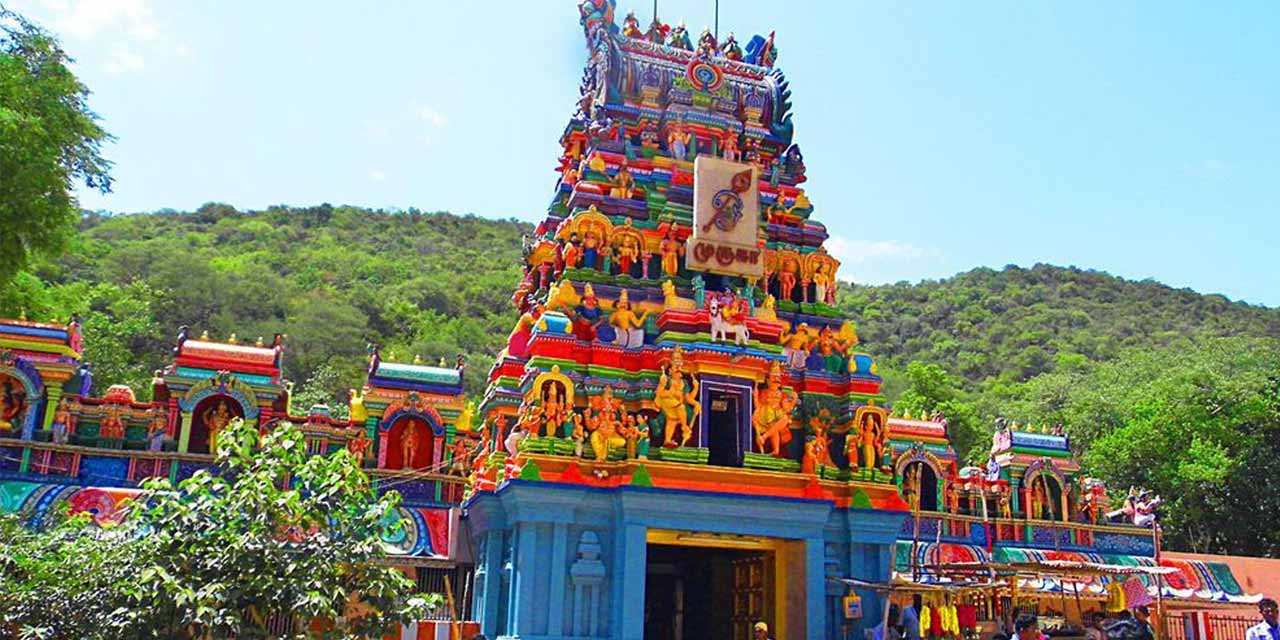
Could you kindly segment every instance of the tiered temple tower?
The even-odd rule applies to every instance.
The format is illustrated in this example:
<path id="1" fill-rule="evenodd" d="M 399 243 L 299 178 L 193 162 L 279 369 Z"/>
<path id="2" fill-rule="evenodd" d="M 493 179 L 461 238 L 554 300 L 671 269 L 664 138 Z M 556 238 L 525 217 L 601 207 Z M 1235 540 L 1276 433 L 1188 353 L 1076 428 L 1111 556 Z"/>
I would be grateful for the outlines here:
<path id="1" fill-rule="evenodd" d="M 586 0 L 580 8 L 589 56 L 578 109 L 561 137 L 560 175 L 546 217 L 525 244 L 523 277 L 512 298 L 522 314 L 494 368 L 479 411 L 492 450 L 477 457 L 467 523 L 477 549 L 476 611 L 486 634 L 526 637 L 642 638 L 646 625 L 672 625 L 712 636 L 749 637 L 753 622 L 766 619 L 780 638 L 838 636 L 844 588 L 827 581 L 829 575 L 885 576 L 906 506 L 896 488 L 888 421 L 873 357 L 858 351 L 856 329 L 834 307 L 837 261 L 822 248 L 827 234 L 805 192 L 805 164 L 793 137 L 789 83 L 775 67 L 774 36 L 755 36 L 743 48 L 730 33 L 721 41 L 707 31 L 694 42 L 681 26 L 643 29 L 632 14 L 616 25 L 612 0 Z M 694 601 L 670 602 L 671 607 L 709 607 L 724 615 L 673 618 L 644 613 L 691 586 L 667 572 L 728 572 Z"/>

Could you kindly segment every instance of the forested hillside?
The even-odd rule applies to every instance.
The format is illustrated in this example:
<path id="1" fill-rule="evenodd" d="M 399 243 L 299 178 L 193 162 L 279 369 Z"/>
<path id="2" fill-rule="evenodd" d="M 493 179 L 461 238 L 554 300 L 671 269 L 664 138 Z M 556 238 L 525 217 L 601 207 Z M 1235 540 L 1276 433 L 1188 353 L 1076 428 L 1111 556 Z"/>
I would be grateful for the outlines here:
<path id="1" fill-rule="evenodd" d="M 943 411 L 961 454 L 982 459 L 996 415 L 1039 426 L 1062 422 L 1089 469 L 1119 488 L 1140 482 L 1166 494 L 1172 547 L 1273 554 L 1280 550 L 1280 531 L 1249 515 L 1276 512 L 1280 499 L 1260 489 L 1280 481 L 1280 311 L 1090 271 L 1041 265 L 1030 268 L 978 269 L 939 281 L 881 286 L 841 285 L 840 304 L 857 324 L 863 351 L 876 355 L 897 412 Z M 84 316 L 87 352 L 99 385 L 126 382 L 145 395 L 152 371 L 165 363 L 177 327 L 250 342 L 280 332 L 287 333 L 286 375 L 296 383 L 295 411 L 319 401 L 340 407 L 347 387 L 361 384 L 367 342 L 380 342 L 386 355 L 406 361 L 420 354 L 427 362 L 468 355 L 467 390 L 482 394 L 485 375 L 516 319 L 509 297 L 520 276 L 518 260 L 526 224 L 420 211 L 390 212 L 327 205 L 249 212 L 213 203 L 191 213 L 84 217 L 69 253 L 37 264 L 0 291 L 0 315 L 63 321 L 74 311 Z"/>

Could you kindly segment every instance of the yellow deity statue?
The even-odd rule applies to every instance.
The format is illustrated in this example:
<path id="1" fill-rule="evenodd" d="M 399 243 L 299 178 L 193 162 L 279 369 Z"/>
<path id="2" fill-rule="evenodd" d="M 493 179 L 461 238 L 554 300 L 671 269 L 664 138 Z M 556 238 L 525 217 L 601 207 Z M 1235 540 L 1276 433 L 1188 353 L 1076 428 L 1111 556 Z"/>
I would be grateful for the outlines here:
<path id="1" fill-rule="evenodd" d="M 687 446 L 693 434 L 693 425 L 700 414 L 702 404 L 697 400 L 699 387 L 697 380 L 691 376 L 687 376 L 688 388 L 686 389 L 686 375 L 683 369 L 683 350 L 677 347 L 672 356 L 671 362 L 661 375 L 655 392 L 654 403 L 664 416 L 664 447 Z M 677 445 L 677 433 L 679 433 L 679 442 Z"/>
<path id="2" fill-rule="evenodd" d="M 757 445 L 761 453 L 774 456 L 784 455 L 782 448 L 791 440 L 791 412 L 799 401 L 793 390 L 782 388 L 782 371 L 780 363 L 775 362 L 764 386 L 753 390 L 753 403 L 755 407 L 752 417 L 752 424 L 755 430 Z"/>

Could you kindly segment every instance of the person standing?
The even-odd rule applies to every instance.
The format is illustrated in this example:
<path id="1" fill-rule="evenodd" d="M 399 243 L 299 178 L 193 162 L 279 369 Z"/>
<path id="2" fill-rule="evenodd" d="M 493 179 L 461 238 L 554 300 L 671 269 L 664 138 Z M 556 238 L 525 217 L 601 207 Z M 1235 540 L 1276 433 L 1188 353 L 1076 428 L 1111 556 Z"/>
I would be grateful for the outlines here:
<path id="1" fill-rule="evenodd" d="M 1144 605 L 1134 608 L 1134 617 L 1137 629 L 1137 633 L 1136 640 L 1154 640 L 1154 634 L 1150 619 L 1150 613 L 1148 607 Z"/>
<path id="2" fill-rule="evenodd" d="M 1105 617 L 1104 613 L 1100 611 L 1090 613 L 1089 622 L 1085 630 L 1087 640 L 1106 640 L 1107 636 L 1103 628 L 1103 621 Z"/>
<path id="3" fill-rule="evenodd" d="M 922 596 L 919 594 L 913 594 L 912 599 L 912 605 L 908 606 L 902 613 L 901 620 L 903 628 L 903 636 L 905 640 L 920 640 L 920 613 L 922 609 Z"/>
<path id="4" fill-rule="evenodd" d="M 1036 616 L 1029 614 L 1023 614 L 1018 616 L 1015 622 L 1015 636 L 1016 640 L 1039 640 L 1041 636 Z"/>
<path id="5" fill-rule="evenodd" d="M 768 626 L 766 622 L 762 621 L 757 621 L 753 627 L 753 640 L 770 640 L 768 633 Z"/>
<path id="6" fill-rule="evenodd" d="M 1277 619 L 1279 610 L 1275 599 L 1268 597 L 1262 599 L 1259 603 L 1259 611 L 1263 621 L 1247 630 L 1246 640 L 1280 640 L 1280 626 Z"/>

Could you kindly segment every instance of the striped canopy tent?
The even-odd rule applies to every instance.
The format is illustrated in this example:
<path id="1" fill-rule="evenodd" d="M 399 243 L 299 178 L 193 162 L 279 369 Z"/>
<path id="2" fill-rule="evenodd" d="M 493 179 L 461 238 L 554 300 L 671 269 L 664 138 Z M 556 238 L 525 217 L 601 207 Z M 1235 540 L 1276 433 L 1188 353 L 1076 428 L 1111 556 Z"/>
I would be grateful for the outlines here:
<path id="1" fill-rule="evenodd" d="M 1076 595 L 1097 599 L 1107 598 L 1107 585 L 1137 577 L 1154 597 L 1159 572 L 1163 597 L 1177 603 L 1200 604 L 1213 603 L 1239 605 L 1256 604 L 1263 595 L 1245 593 L 1227 564 L 1185 559 L 1165 559 L 1158 564 L 1150 557 L 1003 547 L 997 548 L 990 556 L 982 546 L 953 543 L 919 543 L 915 545 L 915 566 L 924 568 L 913 576 L 912 546 L 911 542 L 899 541 L 896 547 L 894 577 L 924 584 L 945 584 L 952 581 L 955 571 L 977 572 L 986 569 L 1002 575 L 1022 574 L 1018 581 L 1019 592 L 1031 594 Z"/>
<path id="2" fill-rule="evenodd" d="M 1165 598 L 1198 603 L 1253 604 L 1261 599 L 1261 594 L 1246 594 L 1226 564 L 1191 560 L 1163 560 L 1158 564 L 1151 557 L 1015 548 L 998 548 L 993 557 L 994 563 L 1027 568 L 1039 566 L 1045 570 L 1044 575 L 1019 580 L 1020 591 L 1071 595 L 1077 591 L 1083 597 L 1105 598 L 1107 586 L 1113 582 L 1124 582 L 1135 575 L 1145 586 L 1153 597 L 1156 593 L 1157 576 L 1150 569 L 1163 566 L 1170 571 L 1160 573 L 1161 595 Z M 1132 567 L 1134 571 L 1126 571 L 1125 567 Z"/>

